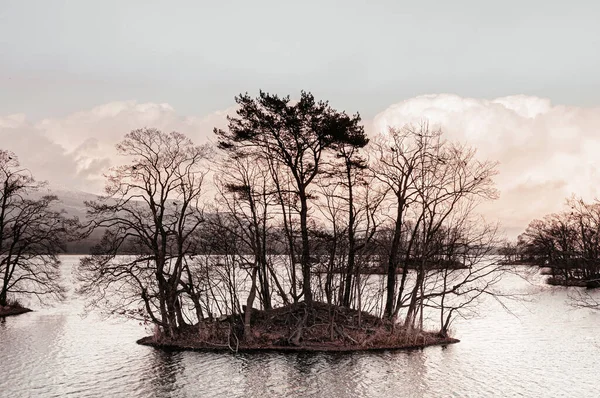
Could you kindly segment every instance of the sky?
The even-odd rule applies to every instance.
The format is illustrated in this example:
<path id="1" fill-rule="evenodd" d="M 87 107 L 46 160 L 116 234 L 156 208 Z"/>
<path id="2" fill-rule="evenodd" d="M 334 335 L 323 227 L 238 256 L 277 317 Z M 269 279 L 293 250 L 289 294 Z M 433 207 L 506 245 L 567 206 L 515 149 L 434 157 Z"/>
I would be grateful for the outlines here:
<path id="1" fill-rule="evenodd" d="M 305 89 L 341 110 L 362 115 L 368 133 L 372 135 L 389 127 L 426 119 L 445 130 L 449 138 L 477 146 L 479 155 L 500 162 L 497 182 L 501 199 L 482 208 L 488 218 L 499 220 L 511 238 L 523 230 L 530 220 L 561 209 L 565 197 L 575 194 L 592 199 L 600 182 L 597 170 L 600 143 L 600 2 L 592 1 L 387 1 L 210 1 L 21 1 L 0 0 L 0 148 L 12 150 L 37 177 L 68 188 L 98 193 L 102 188 L 104 172 L 115 162 L 114 145 L 130 130 L 144 126 L 179 131 L 202 143 L 210 139 L 213 127 L 225 127 L 225 115 L 234 111 L 234 96 L 244 92 L 255 94 L 260 90 L 296 97 Z"/>

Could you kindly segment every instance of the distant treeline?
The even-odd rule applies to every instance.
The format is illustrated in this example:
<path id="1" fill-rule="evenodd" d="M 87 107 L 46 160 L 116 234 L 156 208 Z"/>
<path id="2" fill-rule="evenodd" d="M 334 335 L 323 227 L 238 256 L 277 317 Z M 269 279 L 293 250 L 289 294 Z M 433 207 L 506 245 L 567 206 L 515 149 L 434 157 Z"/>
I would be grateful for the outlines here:
<path id="1" fill-rule="evenodd" d="M 548 282 L 554 285 L 600 287 L 600 202 L 589 203 L 578 198 L 572 197 L 566 201 L 566 210 L 558 213 L 549 214 L 542 218 L 531 221 L 524 233 L 519 236 L 517 242 L 508 244 L 503 248 L 502 252 L 509 260 L 538 265 L 548 268 Z"/>

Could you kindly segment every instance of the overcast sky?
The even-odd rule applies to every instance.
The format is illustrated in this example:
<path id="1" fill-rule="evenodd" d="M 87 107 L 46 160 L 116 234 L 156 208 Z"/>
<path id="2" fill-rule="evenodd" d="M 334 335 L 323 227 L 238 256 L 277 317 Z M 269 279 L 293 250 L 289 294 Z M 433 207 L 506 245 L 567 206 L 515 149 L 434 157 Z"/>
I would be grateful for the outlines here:
<path id="1" fill-rule="evenodd" d="M 503 197 L 486 210 L 489 217 L 498 217 L 511 236 L 523 230 L 530 219 L 561 208 L 564 198 L 572 193 L 592 198 L 600 181 L 597 171 L 600 137 L 600 2 L 592 1 L 336 1 L 57 1 L 0 1 L 0 147 L 15 151 L 23 163 L 41 179 L 75 189 L 98 191 L 102 185 L 102 172 L 113 163 L 113 146 L 128 130 L 145 126 L 184 132 L 199 142 L 208 139 L 214 126 L 221 126 L 234 104 L 233 97 L 241 92 L 257 93 L 258 89 L 297 97 L 302 88 L 350 113 L 360 112 L 371 135 L 384 128 L 426 118 L 441 125 L 450 137 L 474 144 L 484 156 L 501 162 L 498 185 Z"/>

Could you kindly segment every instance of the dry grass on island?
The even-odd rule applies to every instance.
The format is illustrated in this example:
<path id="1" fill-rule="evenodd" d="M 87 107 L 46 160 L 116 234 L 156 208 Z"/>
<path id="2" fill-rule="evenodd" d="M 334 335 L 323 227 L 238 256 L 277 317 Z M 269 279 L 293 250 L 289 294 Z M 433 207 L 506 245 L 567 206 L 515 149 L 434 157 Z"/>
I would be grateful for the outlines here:
<path id="1" fill-rule="evenodd" d="M 33 311 L 32 310 L 23 306 L 17 300 L 13 300 L 4 305 L 0 305 L 0 317 L 3 317 L 17 315 L 29 312 Z"/>
<path id="2" fill-rule="evenodd" d="M 158 335 L 146 337 L 138 340 L 139 344 L 152 346 L 158 348 L 181 350 L 234 351 L 330 351 L 334 352 L 420 348 L 433 345 L 443 345 L 455 343 L 459 340 L 433 333 L 414 329 L 409 332 L 400 326 L 367 313 L 315 301 L 310 308 L 303 302 L 269 310 L 252 310 L 250 332 L 246 337 L 244 332 L 243 315 L 224 317 L 219 320 L 203 320 L 199 327 L 195 325 L 179 332 L 177 338 L 163 338 Z"/>

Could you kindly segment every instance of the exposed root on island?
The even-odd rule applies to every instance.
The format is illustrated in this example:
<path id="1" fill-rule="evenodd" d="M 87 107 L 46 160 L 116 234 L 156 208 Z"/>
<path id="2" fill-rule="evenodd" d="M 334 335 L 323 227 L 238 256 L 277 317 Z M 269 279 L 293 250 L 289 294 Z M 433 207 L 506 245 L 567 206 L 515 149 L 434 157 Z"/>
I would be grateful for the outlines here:
<path id="1" fill-rule="evenodd" d="M 251 309 L 251 334 L 244 335 L 243 314 L 224 317 L 219 321 L 202 320 L 199 324 L 182 329 L 174 339 L 156 335 L 143 338 L 138 343 L 161 348 L 176 349 L 248 351 L 265 350 L 290 351 L 344 351 L 383 350 L 424 347 L 431 345 L 443 345 L 459 342 L 455 339 L 441 336 L 437 333 L 418 330 L 407 330 L 386 320 L 374 316 L 368 313 L 318 302 L 308 305 L 303 302 L 265 311 Z"/>

